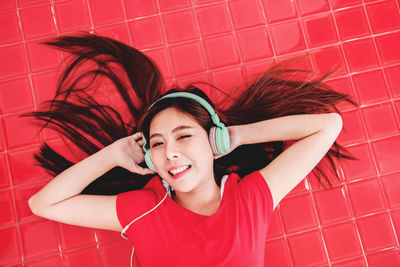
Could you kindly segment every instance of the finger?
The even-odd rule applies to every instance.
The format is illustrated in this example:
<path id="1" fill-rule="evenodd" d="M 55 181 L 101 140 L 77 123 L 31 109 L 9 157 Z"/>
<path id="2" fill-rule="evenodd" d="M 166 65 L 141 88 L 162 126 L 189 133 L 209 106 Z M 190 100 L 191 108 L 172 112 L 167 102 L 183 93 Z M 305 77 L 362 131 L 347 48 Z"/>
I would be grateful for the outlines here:
<path id="1" fill-rule="evenodd" d="M 134 168 L 133 172 L 143 175 L 152 174 L 154 174 L 154 172 L 147 168 L 143 168 L 139 166 L 136 166 L 136 168 Z"/>
<path id="2" fill-rule="evenodd" d="M 137 141 L 137 143 L 139 146 L 143 146 L 144 145 L 144 141 L 141 139 Z"/>
<path id="3" fill-rule="evenodd" d="M 135 139 L 137 142 L 137 140 L 142 138 L 143 134 L 142 132 L 138 132 L 132 135 L 133 139 Z"/>

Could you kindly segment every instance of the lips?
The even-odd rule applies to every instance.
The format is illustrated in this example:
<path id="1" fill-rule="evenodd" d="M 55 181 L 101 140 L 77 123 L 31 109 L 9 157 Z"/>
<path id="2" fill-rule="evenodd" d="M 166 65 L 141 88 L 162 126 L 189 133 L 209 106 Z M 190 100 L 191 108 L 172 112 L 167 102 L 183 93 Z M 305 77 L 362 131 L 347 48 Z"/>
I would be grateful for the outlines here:
<path id="1" fill-rule="evenodd" d="M 168 170 L 168 172 L 172 177 L 177 178 L 177 177 L 182 175 L 188 171 L 191 167 L 191 165 L 186 165 L 182 166 L 174 167 Z"/>

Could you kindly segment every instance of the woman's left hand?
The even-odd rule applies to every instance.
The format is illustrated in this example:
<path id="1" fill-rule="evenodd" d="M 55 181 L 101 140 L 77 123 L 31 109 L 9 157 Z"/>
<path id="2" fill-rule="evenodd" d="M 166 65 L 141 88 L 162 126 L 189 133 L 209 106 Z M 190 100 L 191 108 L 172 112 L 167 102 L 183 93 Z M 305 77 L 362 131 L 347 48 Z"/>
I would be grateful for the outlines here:
<path id="1" fill-rule="evenodd" d="M 239 132 L 240 126 L 227 126 L 230 138 L 230 148 L 228 153 L 222 154 L 214 155 L 214 159 L 217 159 L 224 156 L 228 154 L 241 145 L 240 135 Z"/>

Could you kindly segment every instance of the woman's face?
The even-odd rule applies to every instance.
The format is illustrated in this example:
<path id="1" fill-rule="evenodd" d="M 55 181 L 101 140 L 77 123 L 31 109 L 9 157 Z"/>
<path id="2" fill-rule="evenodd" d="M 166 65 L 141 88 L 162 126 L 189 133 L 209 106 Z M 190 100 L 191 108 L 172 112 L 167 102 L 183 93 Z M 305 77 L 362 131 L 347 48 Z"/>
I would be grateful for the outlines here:
<path id="1" fill-rule="evenodd" d="M 152 161 L 159 175 L 171 186 L 177 191 L 182 192 L 189 192 L 195 189 L 200 189 L 211 182 L 214 182 L 213 165 L 214 158 L 206 130 L 190 115 L 175 108 L 168 108 L 156 114 L 150 124 L 150 137 L 149 141 Z"/>

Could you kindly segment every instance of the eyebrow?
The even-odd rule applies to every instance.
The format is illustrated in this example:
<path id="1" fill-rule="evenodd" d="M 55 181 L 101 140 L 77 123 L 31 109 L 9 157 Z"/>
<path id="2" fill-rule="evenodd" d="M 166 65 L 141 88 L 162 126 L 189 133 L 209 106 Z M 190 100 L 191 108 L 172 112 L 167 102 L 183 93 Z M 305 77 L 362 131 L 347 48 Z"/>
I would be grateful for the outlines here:
<path id="1" fill-rule="evenodd" d="M 173 133 L 174 133 L 181 130 L 186 129 L 190 129 L 195 127 L 184 125 L 180 126 L 179 126 L 173 129 L 172 132 Z M 153 137 L 162 136 L 162 135 L 158 133 L 155 133 L 151 135 L 149 140 L 153 138 Z"/>

